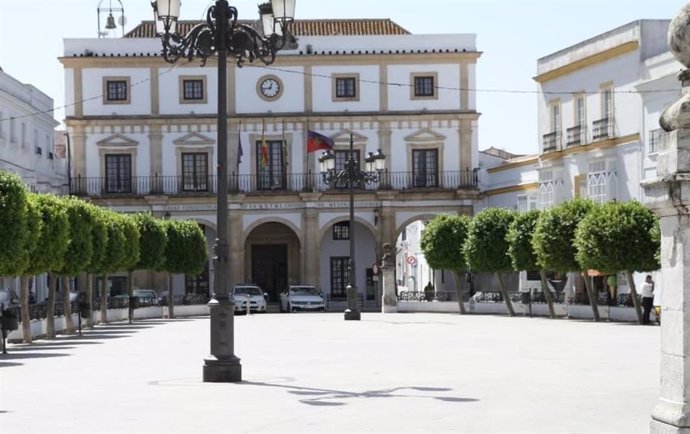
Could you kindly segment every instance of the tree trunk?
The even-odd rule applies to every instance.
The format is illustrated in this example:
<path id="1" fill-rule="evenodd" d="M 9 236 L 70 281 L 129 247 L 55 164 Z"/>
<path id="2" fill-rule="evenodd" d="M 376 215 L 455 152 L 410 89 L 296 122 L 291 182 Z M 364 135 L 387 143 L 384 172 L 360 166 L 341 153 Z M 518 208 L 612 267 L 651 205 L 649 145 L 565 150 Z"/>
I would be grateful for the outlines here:
<path id="1" fill-rule="evenodd" d="M 173 279 L 173 274 L 169 272 L 168 273 L 168 307 L 169 311 L 168 316 L 171 319 L 175 318 L 174 317 L 174 302 Z"/>
<path id="2" fill-rule="evenodd" d="M 108 274 L 106 273 L 102 275 L 101 299 L 100 307 L 101 309 L 101 323 L 107 323 L 107 311 L 108 291 L 107 282 Z"/>
<path id="3" fill-rule="evenodd" d="M 94 303 L 93 280 L 93 276 L 90 272 L 86 274 L 87 284 L 86 291 L 87 297 L 87 302 L 89 305 L 89 311 L 90 313 L 88 317 L 85 322 L 85 327 L 93 330 L 93 309 Z"/>
<path id="4" fill-rule="evenodd" d="M 510 299 L 507 291 L 504 284 L 502 276 L 500 272 L 496 272 L 496 276 L 498 280 L 499 286 L 500 291 L 504 300 L 506 307 L 510 316 L 515 316 L 515 312 L 513 308 L 512 303 Z"/>
<path id="5" fill-rule="evenodd" d="M 465 314 L 467 313 L 465 309 L 463 300 L 462 299 L 462 290 L 460 285 L 461 279 L 461 273 L 459 272 L 454 272 L 456 283 L 455 281 L 456 295 L 459 305 L 459 313 L 461 314 Z"/>
<path id="6" fill-rule="evenodd" d="M 63 288 L 63 307 L 65 318 L 65 333 L 70 334 L 74 334 L 75 328 L 72 316 L 70 297 L 69 284 L 69 276 L 65 275 L 61 276 L 61 288 Z"/>
<path id="7" fill-rule="evenodd" d="M 540 270 L 540 276 L 542 285 L 542 289 L 546 301 L 548 306 L 550 318 L 555 320 L 556 316 L 553 304 L 553 297 L 551 293 L 548 285 L 546 272 L 544 270 Z"/>
<path id="8" fill-rule="evenodd" d="M 133 272 L 129 270 L 128 275 L 128 320 L 129 324 L 131 324 L 133 320 L 134 311 L 133 302 L 132 304 L 133 290 Z"/>
<path id="9" fill-rule="evenodd" d="M 586 290 L 592 311 L 593 315 L 593 320 L 597 322 L 600 321 L 600 317 L 598 309 L 596 294 L 595 295 L 590 283 L 589 277 L 586 272 L 582 272 L 581 274 L 584 280 Z"/>
<path id="10" fill-rule="evenodd" d="M 56 339 L 55 322 L 55 304 L 56 294 L 57 278 L 56 273 L 50 272 L 48 273 L 49 279 L 49 290 L 47 303 L 46 324 L 46 334 L 48 339 Z"/>
<path id="11" fill-rule="evenodd" d="M 633 278 L 633 273 L 630 271 L 626 271 L 627 280 L 630 288 L 631 298 L 632 298 L 639 324 L 643 324 L 643 318 L 640 303 Z"/>
<path id="12" fill-rule="evenodd" d="M 29 276 L 20 276 L 20 311 L 22 327 L 22 331 L 24 343 L 32 343 L 31 325 L 30 321 L 29 304 L 29 290 L 28 286 L 29 280 Z"/>

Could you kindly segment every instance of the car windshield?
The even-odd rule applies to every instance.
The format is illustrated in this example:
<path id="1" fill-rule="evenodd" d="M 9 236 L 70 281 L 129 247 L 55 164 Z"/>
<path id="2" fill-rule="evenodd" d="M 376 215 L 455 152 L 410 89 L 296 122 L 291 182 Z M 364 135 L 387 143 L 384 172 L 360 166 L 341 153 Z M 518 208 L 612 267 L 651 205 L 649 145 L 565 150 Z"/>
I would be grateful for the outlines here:
<path id="1" fill-rule="evenodd" d="M 237 295 L 263 296 L 259 288 L 257 287 L 236 287 L 234 290 L 234 294 Z"/>
<path id="2" fill-rule="evenodd" d="M 292 287 L 289 292 L 293 295 L 319 295 L 319 294 L 318 290 L 314 287 Z"/>

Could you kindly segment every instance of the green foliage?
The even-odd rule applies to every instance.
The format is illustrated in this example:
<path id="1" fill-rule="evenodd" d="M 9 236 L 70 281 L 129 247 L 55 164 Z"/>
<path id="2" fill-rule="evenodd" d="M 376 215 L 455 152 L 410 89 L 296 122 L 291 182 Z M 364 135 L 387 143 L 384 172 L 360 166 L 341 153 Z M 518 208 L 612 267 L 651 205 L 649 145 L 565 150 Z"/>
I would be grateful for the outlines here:
<path id="1" fill-rule="evenodd" d="M 515 216 L 514 212 L 501 208 L 487 208 L 472 218 L 468 230 L 468 235 L 463 250 L 467 263 L 472 271 L 487 272 L 499 272 L 512 270 L 510 257 L 508 255 L 508 243 L 505 237 Z"/>
<path id="2" fill-rule="evenodd" d="M 29 194 L 29 200 L 35 203 L 41 218 L 41 222 L 38 239 L 30 253 L 29 266 L 24 272 L 33 275 L 44 272 L 60 270 L 63 266 L 65 253 L 69 247 L 70 237 L 70 229 L 67 208 L 62 200 L 53 194 Z"/>
<path id="3" fill-rule="evenodd" d="M 80 199 L 73 197 L 62 198 L 62 200 L 66 208 L 70 229 L 70 242 L 64 256 L 64 263 L 58 273 L 67 275 L 74 276 L 86 270 L 93 254 L 92 235 L 93 226 L 92 221 L 93 217 L 90 211 L 90 205 Z"/>
<path id="4" fill-rule="evenodd" d="M 507 235 L 508 249 L 508 254 L 511 259 L 511 263 L 514 270 L 519 271 L 534 271 L 539 269 L 532 244 L 532 239 L 540 213 L 539 211 L 534 210 L 524 213 L 518 213 L 515 217 L 509 228 Z"/>
<path id="5" fill-rule="evenodd" d="M 127 241 L 126 236 L 123 230 L 124 226 L 121 221 L 123 217 L 113 211 L 104 211 L 106 220 L 107 236 L 107 244 L 103 261 L 101 264 L 102 268 L 98 271 L 101 273 L 110 273 L 125 270 L 120 266 L 127 262 L 126 255 L 128 251 L 126 248 Z"/>
<path id="6" fill-rule="evenodd" d="M 208 260 L 205 235 L 197 223 L 193 221 L 175 220 L 170 220 L 165 223 L 168 241 L 165 250 L 165 261 L 163 269 L 171 273 L 180 273 L 196 275 L 202 272 Z"/>
<path id="7" fill-rule="evenodd" d="M 575 233 L 576 258 L 582 269 L 595 269 L 605 273 L 614 273 L 620 271 L 652 271 L 659 268 L 658 253 L 660 246 L 659 238 L 654 236 L 658 231 L 658 219 L 654 213 L 637 202 L 608 202 L 602 206 L 594 208 L 579 224 Z"/>
<path id="8" fill-rule="evenodd" d="M 463 215 L 452 215 L 442 214 L 435 217 L 423 230 L 421 236 L 421 247 L 425 258 L 430 267 L 436 269 L 443 269 L 455 271 L 463 271 L 466 267 L 465 259 L 462 250 L 464 244 L 467 236 L 467 231 L 470 221 L 470 217 Z"/>
<path id="9" fill-rule="evenodd" d="M 120 227 L 124 237 L 123 251 L 124 253 L 122 260 L 118 265 L 118 270 L 133 270 L 140 258 L 140 248 L 139 229 L 137 223 L 132 215 L 124 214 L 119 214 L 117 221 Z"/>
<path id="10" fill-rule="evenodd" d="M 541 269 L 563 272 L 576 271 L 582 271 L 576 257 L 576 251 L 574 243 L 575 231 L 579 222 L 596 206 L 592 201 L 581 199 L 575 199 L 560 204 L 542 212 L 537 222 L 533 238 L 533 247 L 537 257 L 537 263 Z"/>
<path id="11" fill-rule="evenodd" d="M 5 171 L 0 171 L 0 229 L 0 272 L 0 276 L 16 276 L 22 273 L 26 265 L 25 254 L 29 232 L 27 226 L 27 190 L 20 177 Z"/>
<path id="12" fill-rule="evenodd" d="M 165 259 L 165 249 L 167 242 L 167 235 L 166 228 L 162 221 L 153 217 L 147 213 L 140 213 L 133 216 L 138 228 L 140 241 L 139 260 L 133 269 L 152 270 L 156 270 L 163 266 Z"/>
<path id="13" fill-rule="evenodd" d="M 100 274 L 104 273 L 107 267 L 106 266 L 108 242 L 108 213 L 102 209 L 90 204 L 88 206 L 88 212 L 90 216 L 91 226 L 91 242 L 93 250 L 89 263 L 86 267 L 86 271 L 91 273 Z"/>

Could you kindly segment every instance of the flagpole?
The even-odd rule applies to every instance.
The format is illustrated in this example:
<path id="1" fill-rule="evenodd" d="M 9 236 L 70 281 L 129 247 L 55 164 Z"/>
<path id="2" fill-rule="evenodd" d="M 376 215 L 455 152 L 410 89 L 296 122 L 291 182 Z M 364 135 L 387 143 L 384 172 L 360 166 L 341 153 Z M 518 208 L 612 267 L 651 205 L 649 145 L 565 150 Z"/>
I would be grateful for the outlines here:
<path id="1" fill-rule="evenodd" d="M 306 137 L 305 145 L 306 145 L 304 149 L 307 151 L 307 166 L 306 168 L 307 172 L 306 177 L 307 175 L 307 189 L 308 191 L 312 191 L 313 189 L 311 173 L 310 158 L 310 154 L 308 151 L 309 124 L 309 119 L 307 119 L 306 122 L 306 135 L 303 137 Z"/>

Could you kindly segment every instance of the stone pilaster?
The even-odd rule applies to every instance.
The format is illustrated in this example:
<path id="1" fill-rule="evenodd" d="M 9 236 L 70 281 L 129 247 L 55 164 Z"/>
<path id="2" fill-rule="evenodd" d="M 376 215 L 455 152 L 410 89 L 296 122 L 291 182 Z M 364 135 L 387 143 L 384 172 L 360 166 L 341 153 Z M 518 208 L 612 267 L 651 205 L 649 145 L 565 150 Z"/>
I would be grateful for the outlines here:
<path id="1" fill-rule="evenodd" d="M 235 209 L 229 211 L 229 223 L 230 265 L 230 283 L 229 287 L 237 283 L 245 282 L 244 269 L 244 261 L 245 251 L 243 242 L 244 238 L 242 223 L 242 218 L 241 211 Z"/>
<path id="2" fill-rule="evenodd" d="M 318 214 L 316 208 L 306 208 L 303 214 L 303 237 L 305 245 L 302 247 L 303 255 L 303 267 L 304 273 L 302 276 L 302 281 L 322 287 L 321 282 L 319 282 L 319 270 L 320 266 L 319 261 L 319 235 Z"/>
<path id="3" fill-rule="evenodd" d="M 459 166 L 461 170 L 473 170 L 472 153 L 472 121 L 468 119 L 462 119 L 460 122 L 460 127 L 458 130 L 458 135 L 460 150 L 460 159 Z"/>

